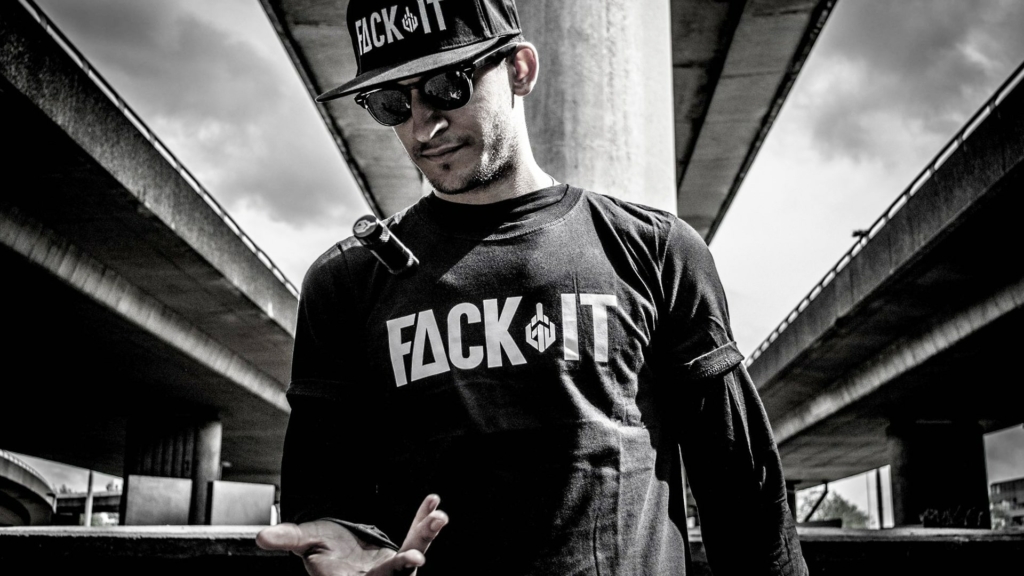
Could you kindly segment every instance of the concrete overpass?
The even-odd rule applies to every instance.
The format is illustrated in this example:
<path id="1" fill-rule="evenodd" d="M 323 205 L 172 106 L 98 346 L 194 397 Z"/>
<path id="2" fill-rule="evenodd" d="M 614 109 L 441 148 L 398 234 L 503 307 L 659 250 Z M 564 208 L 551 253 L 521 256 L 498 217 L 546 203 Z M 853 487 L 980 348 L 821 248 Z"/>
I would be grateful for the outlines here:
<path id="1" fill-rule="evenodd" d="M 131 473 L 193 477 L 198 485 L 219 474 L 222 456 L 225 479 L 276 482 L 288 410 L 285 398 L 297 301 L 295 289 L 188 171 L 45 18 L 27 1 L 0 4 L 0 111 L 3 127 L 5 189 L 0 197 L 0 265 L 6 271 L 0 289 L 5 308 L 5 407 L 0 426 L 3 447 L 116 475 Z"/>
<path id="2" fill-rule="evenodd" d="M 834 4 L 835 0 L 753 0 L 721 2 L 702 0 L 606 0 L 583 3 L 518 0 L 525 37 L 540 47 L 542 80 L 526 107 L 532 143 L 540 164 L 561 180 L 676 212 L 710 241 L 722 220 Z M 419 174 L 389 129 L 378 125 L 348 98 L 317 105 L 319 112 L 372 209 L 379 214 L 391 214 L 414 202 L 424 191 Z M 260 0 L 312 97 L 355 76 L 355 64 L 345 20 L 347 0 L 317 3 L 300 0 Z"/>
<path id="3" fill-rule="evenodd" d="M 1024 203 L 1024 71 L 1023 65 L 948 145 L 756 351 L 749 366 L 773 424 L 788 478 L 807 485 L 840 478 L 891 463 L 896 525 L 918 523 L 925 510 L 988 509 L 982 433 L 1024 422 L 1024 392 L 1015 362 L 1024 325 L 1024 260 L 1021 256 L 1020 219 Z"/>
<path id="4" fill-rule="evenodd" d="M 15 526 L 44 525 L 49 523 L 55 511 L 53 488 L 43 476 L 22 460 L 5 450 L 0 449 L 0 526 Z"/>

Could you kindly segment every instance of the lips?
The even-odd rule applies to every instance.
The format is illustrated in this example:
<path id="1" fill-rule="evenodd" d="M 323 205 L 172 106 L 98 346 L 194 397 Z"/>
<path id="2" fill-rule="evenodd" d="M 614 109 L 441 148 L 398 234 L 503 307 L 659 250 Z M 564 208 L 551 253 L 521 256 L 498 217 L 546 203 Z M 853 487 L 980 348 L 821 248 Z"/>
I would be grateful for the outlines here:
<path id="1" fill-rule="evenodd" d="M 457 152 L 463 148 L 464 144 L 452 144 L 450 145 L 439 146 L 420 151 L 419 156 L 422 158 L 432 161 L 445 161 L 451 158 Z"/>

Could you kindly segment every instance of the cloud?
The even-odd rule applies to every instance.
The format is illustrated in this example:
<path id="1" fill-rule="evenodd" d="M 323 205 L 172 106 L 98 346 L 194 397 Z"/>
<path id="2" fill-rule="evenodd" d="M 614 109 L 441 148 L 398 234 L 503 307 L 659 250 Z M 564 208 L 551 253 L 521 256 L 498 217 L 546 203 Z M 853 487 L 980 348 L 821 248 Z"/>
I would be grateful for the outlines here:
<path id="1" fill-rule="evenodd" d="M 264 209 L 268 217 L 300 228 L 305 225 L 322 225 L 343 213 L 368 211 L 355 184 L 257 2 L 237 2 L 219 5 L 220 14 L 234 12 L 238 18 L 216 20 L 201 9 L 187 3 L 94 0 L 87 3 L 42 1 L 43 8 L 199 180 L 231 213 L 241 206 Z"/>
<path id="2" fill-rule="evenodd" d="M 842 157 L 887 162 L 901 156 L 890 139 L 891 133 L 910 132 L 921 146 L 934 152 L 959 129 L 967 115 L 974 113 L 1024 57 L 1024 3 L 1007 0 L 964 2 L 953 0 L 839 2 L 802 75 L 815 78 L 807 99 L 817 103 L 809 117 L 810 129 L 823 158 Z"/>

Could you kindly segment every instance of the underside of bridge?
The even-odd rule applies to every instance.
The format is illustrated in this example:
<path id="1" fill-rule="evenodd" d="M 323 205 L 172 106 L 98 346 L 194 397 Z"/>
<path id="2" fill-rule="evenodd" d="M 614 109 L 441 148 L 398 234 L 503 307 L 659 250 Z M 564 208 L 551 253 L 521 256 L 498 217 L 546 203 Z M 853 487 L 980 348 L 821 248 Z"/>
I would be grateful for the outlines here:
<path id="1" fill-rule="evenodd" d="M 825 22 L 835 0 L 761 0 L 710 2 L 703 0 L 671 0 L 668 14 L 657 13 L 663 2 L 604 0 L 598 3 L 554 3 L 541 0 L 519 0 L 525 38 L 537 42 L 541 55 L 542 91 L 533 104 L 543 111 L 528 116 L 528 124 L 540 164 L 562 180 L 677 212 L 708 241 L 713 237 Z M 390 129 L 378 125 L 358 106 L 345 98 L 318 105 L 318 110 L 372 209 L 379 214 L 392 214 L 417 200 L 424 191 L 419 174 Z M 355 76 L 355 62 L 345 21 L 347 1 L 318 3 L 295 0 L 260 0 L 312 98 Z M 574 91 L 604 94 L 614 90 L 630 97 L 608 108 L 588 97 L 561 94 Z M 636 61 L 641 70 L 617 70 L 614 60 Z M 635 18 L 647 23 L 618 35 L 602 29 L 627 29 Z M 648 173 L 665 170 L 665 178 L 646 185 Z M 660 189 L 627 194 L 623 189 L 647 186 Z M 664 108 L 652 95 L 665 86 Z M 600 30 L 580 23 L 598 24 L 601 17 L 610 21 Z M 664 18 L 670 23 L 662 39 L 658 24 Z M 581 78 L 574 75 L 579 68 L 597 71 Z M 628 116 L 624 109 L 642 108 L 639 117 Z M 592 152 L 578 152 L 598 139 Z M 661 155 L 675 145 L 662 167 Z M 649 168 L 639 169 L 654 156 L 657 161 Z M 578 45 L 592 41 L 584 50 Z M 642 126 L 646 121 L 660 126 Z"/>
<path id="2" fill-rule="evenodd" d="M 54 513 L 53 498 L 54 490 L 42 476 L 20 459 L 5 450 L 0 450 L 0 527 L 9 526 L 42 525 L 49 523 Z"/>
<path id="3" fill-rule="evenodd" d="M 933 456 L 949 471 L 931 479 L 941 484 L 965 469 L 979 478 L 983 498 L 985 489 L 981 434 L 1024 422 L 1024 387 L 1014 364 L 1024 323 L 1024 259 L 1020 259 L 1019 219 L 1024 203 L 1024 86 L 1018 84 L 969 134 L 913 194 L 790 323 L 749 367 L 772 421 L 788 478 L 810 485 L 842 478 L 887 464 L 899 466 L 909 444 L 924 446 L 924 431 L 932 432 Z"/>
<path id="4" fill-rule="evenodd" d="M 5 272 L 0 295 L 5 304 L 5 388 L 0 430 L 3 448 L 117 475 L 125 474 L 125 451 L 130 421 L 216 420 L 223 425 L 222 448 L 226 479 L 277 482 L 288 409 L 285 397 L 297 298 L 252 249 L 196 191 L 153 142 L 17 2 L 0 6 L 0 115 L 3 125 L 5 187 L 0 198 L 0 265 Z"/>

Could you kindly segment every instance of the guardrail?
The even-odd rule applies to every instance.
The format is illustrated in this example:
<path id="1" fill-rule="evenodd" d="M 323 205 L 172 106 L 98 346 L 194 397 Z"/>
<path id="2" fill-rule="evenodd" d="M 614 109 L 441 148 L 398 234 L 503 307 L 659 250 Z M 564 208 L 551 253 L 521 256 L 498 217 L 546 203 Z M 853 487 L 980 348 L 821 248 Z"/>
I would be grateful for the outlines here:
<path id="1" fill-rule="evenodd" d="M 37 477 L 47 486 L 50 492 L 55 494 L 55 491 L 52 486 L 46 478 L 46 477 L 23 460 L 19 458 L 12 453 L 3 449 L 0 449 L 0 458 L 8 460 L 23 468 Z"/>
<path id="2" fill-rule="evenodd" d="M 974 114 L 945 146 L 937 154 L 878 218 L 872 224 L 869 228 L 857 234 L 858 238 L 853 245 L 769 335 L 749 356 L 744 365 L 749 366 L 778 338 L 837 275 L 841 271 L 845 268 L 907 202 L 931 177 L 935 172 L 963 143 L 964 139 L 972 133 L 998 106 L 1009 92 L 1013 90 L 1024 78 L 1024 63 L 1023 61 L 995 92 Z"/>
<path id="3" fill-rule="evenodd" d="M 299 297 L 299 291 L 272 260 L 241 228 L 227 212 L 170 150 L 168 146 L 160 139 L 90 63 L 85 57 L 56 26 L 33 0 L 19 0 L 23 7 L 28 10 L 47 33 L 56 40 L 63 50 L 75 60 L 86 74 L 148 140 L 240 240 L 274 275 L 294 296 Z"/>

